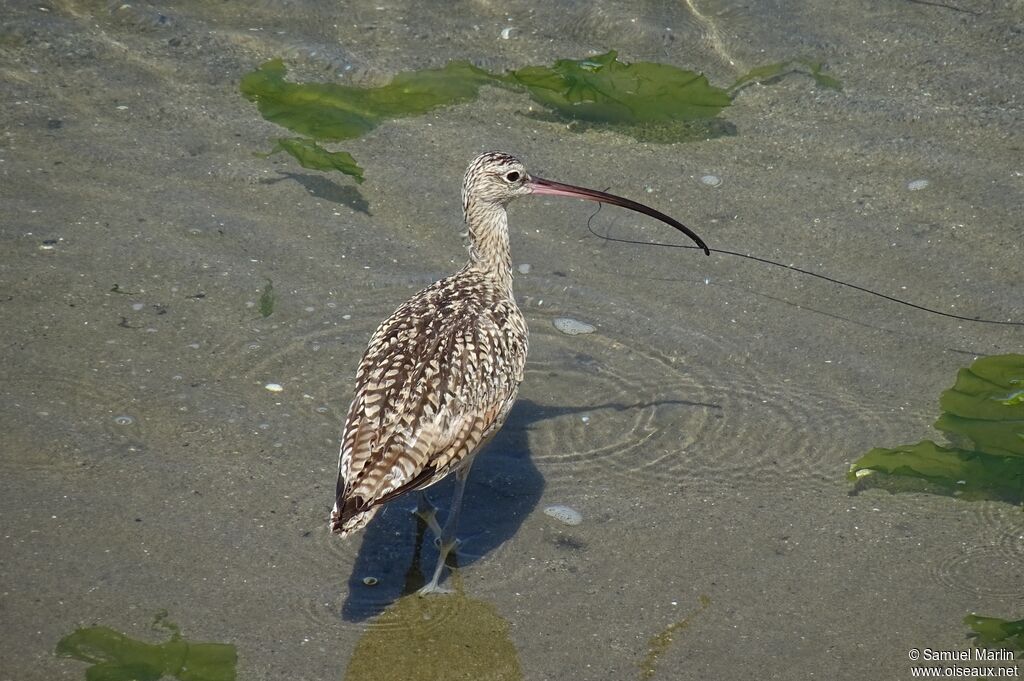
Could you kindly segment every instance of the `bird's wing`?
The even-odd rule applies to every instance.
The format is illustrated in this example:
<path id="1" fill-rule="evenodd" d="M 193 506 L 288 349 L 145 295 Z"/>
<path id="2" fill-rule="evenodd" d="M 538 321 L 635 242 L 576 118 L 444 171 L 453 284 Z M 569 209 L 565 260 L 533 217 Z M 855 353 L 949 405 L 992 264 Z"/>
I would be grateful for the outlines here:
<path id="1" fill-rule="evenodd" d="M 471 456 L 500 427 L 513 402 L 523 374 L 526 354 L 526 330 L 520 313 L 510 301 L 455 300 L 440 289 L 444 280 L 405 303 L 377 329 L 358 368 L 356 394 L 349 411 L 342 440 L 337 493 L 342 516 L 360 513 L 411 490 L 435 483 Z"/>

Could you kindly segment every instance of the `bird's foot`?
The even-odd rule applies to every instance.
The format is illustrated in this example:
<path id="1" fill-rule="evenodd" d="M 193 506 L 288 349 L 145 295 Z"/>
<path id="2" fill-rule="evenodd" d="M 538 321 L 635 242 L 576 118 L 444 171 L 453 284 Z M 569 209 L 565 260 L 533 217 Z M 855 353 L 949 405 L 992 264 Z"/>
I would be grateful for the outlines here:
<path id="1" fill-rule="evenodd" d="M 428 583 L 418 591 L 418 595 L 437 594 L 449 594 L 454 592 L 451 589 L 439 586 L 441 579 L 447 568 L 450 573 L 454 569 L 447 564 L 448 557 L 454 555 L 457 564 L 457 552 L 456 550 L 462 542 L 456 538 L 452 537 L 447 541 L 443 541 L 439 538 L 434 542 L 439 551 L 438 560 L 432 577 Z"/>
<path id="2" fill-rule="evenodd" d="M 453 589 L 441 586 L 432 580 L 431 582 L 421 588 L 416 592 L 418 596 L 422 597 L 428 595 L 436 594 L 441 595 L 448 595 L 454 593 Z"/>

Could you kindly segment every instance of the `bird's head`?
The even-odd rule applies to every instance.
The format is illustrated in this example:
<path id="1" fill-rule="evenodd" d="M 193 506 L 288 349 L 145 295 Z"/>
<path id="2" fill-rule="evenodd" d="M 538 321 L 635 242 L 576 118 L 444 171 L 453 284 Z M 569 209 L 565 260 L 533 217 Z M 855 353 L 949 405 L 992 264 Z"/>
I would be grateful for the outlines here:
<path id="1" fill-rule="evenodd" d="M 462 188 L 463 205 L 464 211 L 468 211 L 471 202 L 480 202 L 505 206 L 514 198 L 530 194 L 529 182 L 530 178 L 522 161 L 509 154 L 491 151 L 481 154 L 472 161 L 466 172 Z"/>
<path id="2" fill-rule="evenodd" d="M 652 208 L 634 201 L 604 192 L 562 183 L 531 176 L 518 158 L 507 153 L 491 151 L 481 154 L 472 161 L 467 170 L 462 189 L 464 214 L 472 230 L 475 215 L 494 215 L 495 208 L 503 215 L 503 209 L 513 198 L 535 194 L 570 197 L 620 206 L 655 218 L 675 228 L 692 239 L 705 254 L 710 255 L 710 250 L 698 235 L 678 221 Z"/>

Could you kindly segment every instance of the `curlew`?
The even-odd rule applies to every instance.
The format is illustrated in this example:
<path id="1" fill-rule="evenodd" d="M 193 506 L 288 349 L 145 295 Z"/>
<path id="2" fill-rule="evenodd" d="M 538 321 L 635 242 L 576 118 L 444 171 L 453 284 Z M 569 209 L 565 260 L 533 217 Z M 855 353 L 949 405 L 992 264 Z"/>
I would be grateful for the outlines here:
<path id="1" fill-rule="evenodd" d="M 475 455 L 503 425 L 523 377 L 528 347 L 527 324 L 513 297 L 511 260 L 506 207 L 514 198 L 535 194 L 575 197 L 625 207 L 661 220 L 684 233 L 709 255 L 702 238 L 677 221 L 649 207 L 618 196 L 531 176 L 518 158 L 504 153 L 490 151 L 475 158 L 467 169 L 462 188 L 463 210 L 469 234 L 469 262 L 457 273 L 433 283 L 403 304 L 375 330 L 357 369 L 355 395 L 348 412 L 342 436 L 336 498 L 330 521 L 331 531 L 344 537 L 364 527 L 384 504 L 408 492 L 424 489 L 455 473 L 457 483 L 444 528 L 439 527 L 422 496 L 419 511 L 438 535 L 439 558 L 433 576 L 420 593 L 445 592 L 439 585 L 449 552 L 456 546 L 455 532 L 466 480 Z"/>

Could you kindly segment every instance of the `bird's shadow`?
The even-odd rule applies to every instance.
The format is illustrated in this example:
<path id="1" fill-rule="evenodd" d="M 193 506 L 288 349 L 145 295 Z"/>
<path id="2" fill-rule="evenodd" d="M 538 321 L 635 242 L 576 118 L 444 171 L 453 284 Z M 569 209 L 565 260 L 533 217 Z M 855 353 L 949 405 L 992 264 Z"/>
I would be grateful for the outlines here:
<path id="1" fill-rule="evenodd" d="M 540 421 L 584 413 L 593 414 L 602 410 L 627 411 L 662 405 L 674 405 L 720 409 L 719 405 L 678 400 L 665 400 L 632 404 L 608 403 L 583 407 L 551 407 L 524 399 L 516 403 L 504 426 L 486 448 L 478 454 L 467 482 L 457 535 L 462 542 L 456 558 L 449 557 L 449 565 L 464 567 L 493 551 L 513 536 L 541 499 L 544 488 L 544 478 L 532 462 L 528 441 L 529 429 Z M 432 572 L 438 555 L 433 543 L 433 535 L 415 514 L 418 494 L 408 494 L 386 505 L 365 530 L 350 578 L 341 614 L 346 621 L 361 621 L 375 616 L 400 597 L 418 590 Z M 454 475 L 428 489 L 428 496 L 438 508 L 438 521 L 444 523 L 453 491 Z"/>

